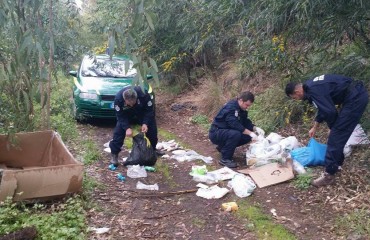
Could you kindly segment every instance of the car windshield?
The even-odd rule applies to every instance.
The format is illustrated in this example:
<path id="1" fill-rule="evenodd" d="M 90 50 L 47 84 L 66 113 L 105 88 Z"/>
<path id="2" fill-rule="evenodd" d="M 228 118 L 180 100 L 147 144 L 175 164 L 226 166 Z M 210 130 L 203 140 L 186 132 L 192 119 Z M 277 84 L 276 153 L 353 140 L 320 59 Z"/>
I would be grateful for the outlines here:
<path id="1" fill-rule="evenodd" d="M 101 77 L 113 77 L 117 78 L 122 77 L 134 77 L 137 72 L 135 68 L 133 68 L 133 61 L 128 60 L 115 59 L 111 60 L 108 58 L 101 59 L 103 58 L 86 57 L 83 62 L 81 69 L 82 76 Z"/>

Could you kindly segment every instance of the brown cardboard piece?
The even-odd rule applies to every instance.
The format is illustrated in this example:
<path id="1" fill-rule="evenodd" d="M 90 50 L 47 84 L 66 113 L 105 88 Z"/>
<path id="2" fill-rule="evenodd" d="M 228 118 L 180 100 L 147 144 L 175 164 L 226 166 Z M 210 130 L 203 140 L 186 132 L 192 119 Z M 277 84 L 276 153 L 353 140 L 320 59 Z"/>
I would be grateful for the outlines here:
<path id="1" fill-rule="evenodd" d="M 61 196 L 70 193 L 80 191 L 82 186 L 83 172 L 83 164 L 77 161 L 68 150 L 57 133 L 53 131 L 42 131 L 38 132 L 33 132 L 16 134 L 14 144 L 11 143 L 6 135 L 0 135 L 0 167 L 2 170 L 2 174 L 0 186 L 0 201 L 5 200 L 9 195 L 16 201 L 29 199 Z"/>
<path id="2" fill-rule="evenodd" d="M 278 163 L 272 163 L 268 164 L 258 167 L 250 169 L 246 169 L 238 170 L 238 172 L 250 175 L 259 188 L 261 188 L 279 183 L 287 181 L 294 178 L 293 168 L 291 162 L 287 162 L 286 164 L 282 165 Z"/>

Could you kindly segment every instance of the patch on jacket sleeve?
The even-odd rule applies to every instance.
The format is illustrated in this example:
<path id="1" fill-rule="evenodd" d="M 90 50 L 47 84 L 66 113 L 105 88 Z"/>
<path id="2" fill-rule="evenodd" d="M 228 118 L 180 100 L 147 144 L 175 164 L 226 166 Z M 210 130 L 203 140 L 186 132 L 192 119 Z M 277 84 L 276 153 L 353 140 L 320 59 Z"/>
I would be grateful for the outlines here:
<path id="1" fill-rule="evenodd" d="M 152 102 L 153 101 L 148 101 L 147 105 L 149 106 L 149 107 L 153 105 Z"/>
<path id="2" fill-rule="evenodd" d="M 115 109 L 117 112 L 120 111 L 120 107 L 117 105 L 115 105 Z"/>
<path id="3" fill-rule="evenodd" d="M 236 109 L 235 111 L 235 117 L 238 117 L 239 115 L 238 111 Z"/>

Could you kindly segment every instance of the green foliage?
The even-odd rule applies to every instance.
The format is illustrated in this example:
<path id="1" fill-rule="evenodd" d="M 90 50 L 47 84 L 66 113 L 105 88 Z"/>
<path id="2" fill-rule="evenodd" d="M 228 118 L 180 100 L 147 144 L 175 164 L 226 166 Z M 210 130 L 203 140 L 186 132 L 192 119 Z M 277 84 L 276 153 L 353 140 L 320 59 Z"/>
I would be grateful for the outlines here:
<path id="1" fill-rule="evenodd" d="M 12 203 L 10 199 L 2 203 L 0 207 L 0 235 L 6 234 L 28 226 L 35 226 L 38 233 L 38 239 L 83 239 L 86 235 L 87 230 L 85 212 L 81 198 L 79 196 L 75 196 L 66 200 L 65 202 L 58 205 L 52 205 L 51 207 L 41 204 L 35 204 L 32 206 L 27 206 L 21 203 Z"/>
<path id="2" fill-rule="evenodd" d="M 95 141 L 92 139 L 87 139 L 82 141 L 83 154 L 84 164 L 88 165 L 93 163 L 97 161 L 101 158 L 101 155 Z"/>
<path id="3" fill-rule="evenodd" d="M 210 127 L 211 123 L 209 121 L 208 117 L 206 115 L 198 114 L 196 115 L 195 115 L 191 118 L 191 122 L 202 126 L 204 129 L 208 130 Z"/>
<path id="4" fill-rule="evenodd" d="M 304 174 L 300 174 L 295 178 L 293 182 L 296 188 L 303 190 L 305 190 L 309 188 L 311 184 L 312 178 L 313 178 L 312 175 L 311 171 L 306 170 L 308 171 Z"/>
<path id="5" fill-rule="evenodd" d="M 288 98 L 285 94 L 281 87 L 276 86 L 268 89 L 263 93 L 258 96 L 252 106 L 248 111 L 250 117 L 255 125 L 262 127 L 267 132 L 273 131 L 278 128 L 283 127 L 292 122 L 296 122 L 301 120 L 304 115 L 304 109 L 302 106 L 303 103 L 299 101 L 293 101 Z"/>
<path id="6" fill-rule="evenodd" d="M 281 225 L 276 224 L 270 217 L 266 215 L 257 207 L 250 205 L 247 201 L 243 200 L 238 202 L 239 210 L 235 213 L 238 217 L 247 221 L 249 223 L 246 227 L 253 230 L 256 232 L 258 239 L 267 239 L 276 240 L 280 239 L 282 240 L 291 239 L 295 239 L 297 238 Z"/>
<path id="7" fill-rule="evenodd" d="M 370 221 L 369 210 L 367 209 L 358 209 L 354 211 L 355 212 L 345 214 L 344 216 L 338 217 L 338 219 L 336 219 L 336 226 L 335 226 L 338 230 L 340 232 L 347 235 L 350 233 L 362 236 L 366 238 L 366 236 L 370 236 Z"/>

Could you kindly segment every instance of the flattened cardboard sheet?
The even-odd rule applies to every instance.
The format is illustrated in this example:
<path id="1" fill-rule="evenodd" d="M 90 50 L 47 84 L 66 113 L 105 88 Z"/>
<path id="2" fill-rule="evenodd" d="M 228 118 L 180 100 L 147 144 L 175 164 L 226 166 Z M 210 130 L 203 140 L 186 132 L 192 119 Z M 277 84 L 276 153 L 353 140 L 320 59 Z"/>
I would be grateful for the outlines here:
<path id="1" fill-rule="evenodd" d="M 250 175 L 253 180 L 257 185 L 260 188 L 276 184 L 287 181 L 294 178 L 293 170 L 292 165 L 288 163 L 284 166 L 278 163 L 271 163 L 262 166 L 251 169 L 245 169 L 239 170 L 237 171 L 241 173 Z"/>

